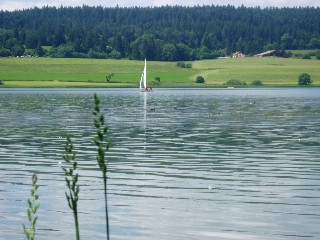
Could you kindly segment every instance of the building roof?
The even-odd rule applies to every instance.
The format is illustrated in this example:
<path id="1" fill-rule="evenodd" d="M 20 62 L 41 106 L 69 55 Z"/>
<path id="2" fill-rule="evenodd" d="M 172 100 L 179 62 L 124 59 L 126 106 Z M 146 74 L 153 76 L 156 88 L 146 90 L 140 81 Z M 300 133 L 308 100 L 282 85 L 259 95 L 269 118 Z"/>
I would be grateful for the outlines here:
<path id="1" fill-rule="evenodd" d="M 275 53 L 275 50 L 271 50 L 264 52 L 254 55 L 257 56 L 267 56 L 272 54 Z"/>

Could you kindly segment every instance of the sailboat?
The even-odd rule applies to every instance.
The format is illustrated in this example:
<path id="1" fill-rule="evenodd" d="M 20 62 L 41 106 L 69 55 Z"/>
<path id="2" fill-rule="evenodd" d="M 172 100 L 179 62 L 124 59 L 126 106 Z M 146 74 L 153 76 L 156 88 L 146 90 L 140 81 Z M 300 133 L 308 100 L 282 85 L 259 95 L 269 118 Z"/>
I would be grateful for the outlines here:
<path id="1" fill-rule="evenodd" d="M 143 72 L 141 77 L 140 84 L 140 91 L 145 92 L 152 92 L 152 88 L 150 87 L 149 89 L 147 86 L 147 75 L 146 64 L 146 60 L 145 58 L 145 63 Z"/>

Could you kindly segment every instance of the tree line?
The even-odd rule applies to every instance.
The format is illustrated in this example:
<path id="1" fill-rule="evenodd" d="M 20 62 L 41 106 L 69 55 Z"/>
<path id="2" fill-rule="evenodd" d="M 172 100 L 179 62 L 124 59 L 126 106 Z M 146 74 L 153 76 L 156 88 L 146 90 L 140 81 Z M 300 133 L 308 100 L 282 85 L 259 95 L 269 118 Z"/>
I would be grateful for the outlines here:
<path id="1" fill-rule="evenodd" d="M 0 56 L 10 56 L 31 55 L 57 57 L 94 58 L 127 58 L 140 60 L 146 58 L 150 60 L 177 61 L 182 61 L 202 59 L 210 59 L 231 54 L 232 52 L 239 51 L 249 55 L 272 49 L 278 50 L 293 49 L 320 49 L 320 8 L 309 7 L 289 8 L 256 8 L 227 6 L 196 6 L 192 7 L 174 6 L 152 7 L 122 7 L 108 8 L 99 6 L 91 7 L 85 5 L 81 7 L 45 7 L 11 11 L 0 11 Z"/>

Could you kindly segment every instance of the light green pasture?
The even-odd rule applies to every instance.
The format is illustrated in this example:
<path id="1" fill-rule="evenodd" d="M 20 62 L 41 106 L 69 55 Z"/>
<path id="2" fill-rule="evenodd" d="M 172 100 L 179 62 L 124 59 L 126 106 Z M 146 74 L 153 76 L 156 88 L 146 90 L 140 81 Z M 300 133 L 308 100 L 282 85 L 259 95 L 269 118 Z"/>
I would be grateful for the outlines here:
<path id="1" fill-rule="evenodd" d="M 244 81 L 248 84 L 254 80 L 259 80 L 263 82 L 265 86 L 297 86 L 298 76 L 302 73 L 309 73 L 313 81 L 313 85 L 320 85 L 320 60 L 287 59 L 274 57 L 262 58 L 249 57 L 247 58 L 225 59 L 194 61 L 189 63 L 193 64 L 193 69 L 180 68 L 176 67 L 176 62 L 166 62 L 148 61 L 147 66 L 147 72 L 148 84 L 157 88 L 155 77 L 160 77 L 160 82 L 159 87 L 197 87 L 201 86 L 214 87 L 222 86 L 227 80 L 234 79 Z M 5 87 L 138 87 L 141 75 L 144 65 L 144 61 L 124 60 L 73 59 L 55 58 L 0 58 L 0 79 L 4 84 Z M 204 76 L 206 84 L 195 84 L 195 78 L 199 75 Z M 110 83 L 106 83 L 106 75 L 113 73 L 115 74 Z"/>

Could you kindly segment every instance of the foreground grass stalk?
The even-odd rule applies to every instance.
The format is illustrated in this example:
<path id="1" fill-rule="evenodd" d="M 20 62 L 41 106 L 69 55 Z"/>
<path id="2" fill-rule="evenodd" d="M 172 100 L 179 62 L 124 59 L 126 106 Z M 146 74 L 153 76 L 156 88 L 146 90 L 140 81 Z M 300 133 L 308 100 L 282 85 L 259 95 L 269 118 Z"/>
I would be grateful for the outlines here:
<path id="1" fill-rule="evenodd" d="M 39 185 L 37 185 L 37 176 L 35 173 L 32 177 L 32 185 L 33 187 L 31 191 L 31 199 L 28 199 L 28 203 L 29 207 L 27 211 L 29 224 L 30 224 L 29 228 L 26 227 L 24 223 L 23 225 L 24 233 L 27 239 L 29 240 L 33 240 L 35 239 L 36 225 L 37 218 L 36 213 L 40 205 L 40 203 L 37 203 L 38 198 L 39 200 L 39 195 L 36 194 Z"/>
<path id="2" fill-rule="evenodd" d="M 97 95 L 95 93 L 94 97 L 95 107 L 93 112 L 94 118 L 94 125 L 97 131 L 97 136 L 94 141 L 97 147 L 98 154 L 97 159 L 97 160 L 99 167 L 102 172 L 104 187 L 105 204 L 106 224 L 106 229 L 107 239 L 109 240 L 109 220 L 108 213 L 107 192 L 107 164 L 108 162 L 105 157 L 105 154 L 108 150 L 110 146 L 110 142 L 105 139 L 105 137 L 107 134 L 108 128 L 105 124 L 104 115 L 100 113 L 100 101 Z"/>
<path id="3" fill-rule="evenodd" d="M 75 153 L 73 153 L 73 147 L 70 136 L 67 136 L 67 140 L 65 148 L 65 152 L 66 152 L 65 156 L 63 156 L 64 161 L 66 162 L 68 166 L 67 168 L 63 167 L 62 168 L 65 173 L 65 179 L 67 187 L 69 191 L 65 193 L 68 203 L 68 205 L 73 212 L 75 224 L 76 238 L 78 240 L 80 239 L 79 228 L 78 216 L 78 212 L 77 205 L 79 197 L 78 198 L 79 192 L 79 185 L 77 184 L 78 180 L 78 173 L 74 174 L 77 168 L 77 163 L 75 159 Z"/>

